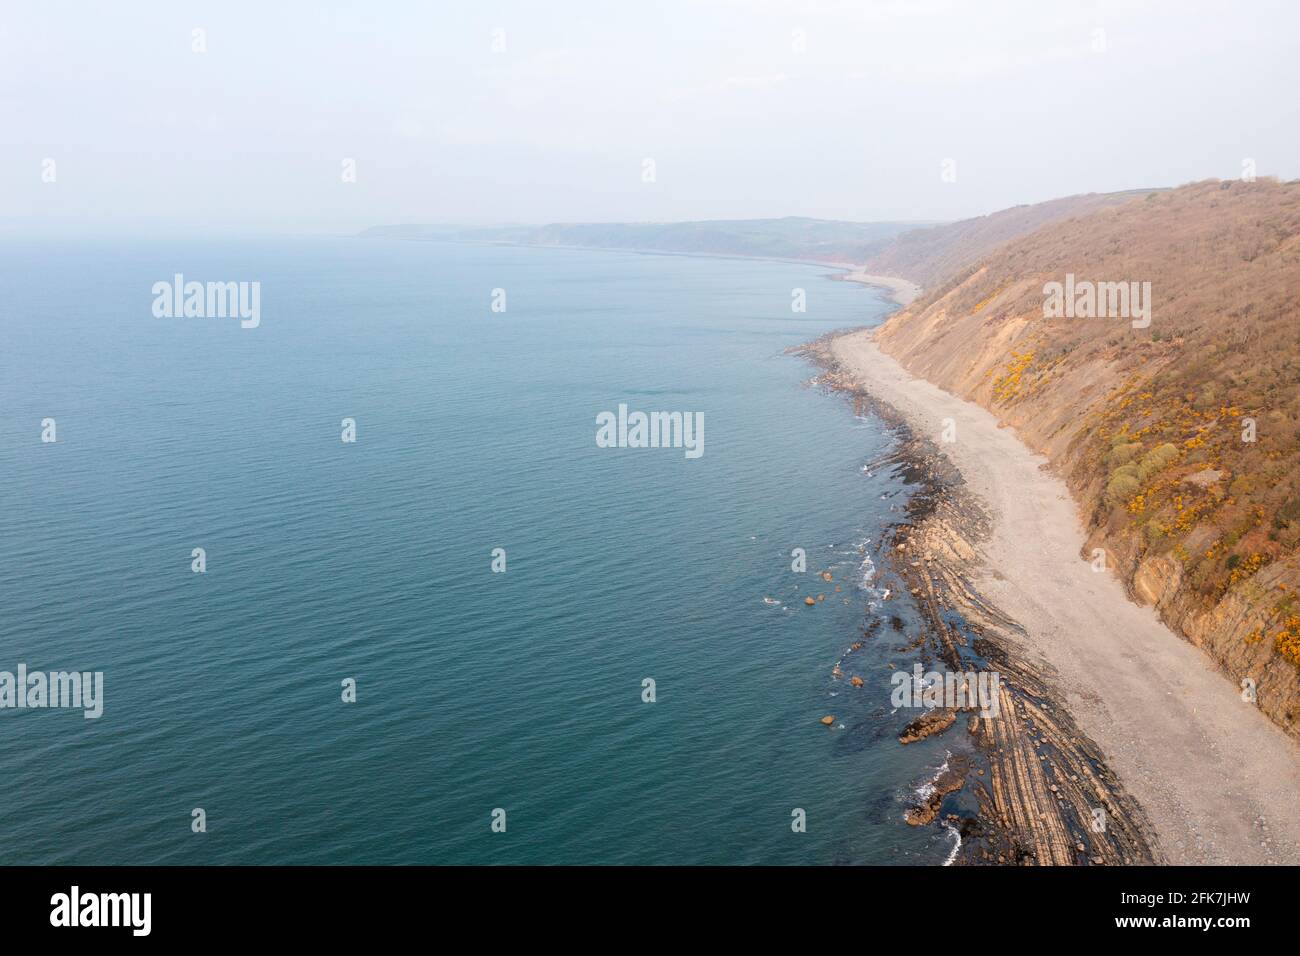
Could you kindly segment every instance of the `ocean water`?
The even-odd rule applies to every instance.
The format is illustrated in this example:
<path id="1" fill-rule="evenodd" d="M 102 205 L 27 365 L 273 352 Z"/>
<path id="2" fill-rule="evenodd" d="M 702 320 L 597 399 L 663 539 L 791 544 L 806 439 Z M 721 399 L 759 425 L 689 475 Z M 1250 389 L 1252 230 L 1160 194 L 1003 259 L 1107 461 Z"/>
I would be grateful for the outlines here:
<path id="1" fill-rule="evenodd" d="M 94 721 L 72 710 L 0 709 L 0 863 L 937 864 L 949 857 L 953 835 L 902 823 L 907 801 L 945 759 L 941 740 L 900 748 L 895 734 L 911 715 L 889 709 L 889 665 L 907 666 L 914 611 L 875 569 L 883 531 L 899 519 L 909 489 L 890 467 L 872 467 L 894 443 L 882 422 L 856 416 L 844 398 L 802 385 L 814 370 L 782 350 L 835 328 L 878 322 L 891 308 L 877 293 L 802 264 L 454 244 L 344 240 L 7 244 L 0 270 L 0 669 L 103 671 L 104 714 Z M 179 272 L 193 280 L 261 282 L 261 326 L 243 330 L 236 319 L 155 319 L 150 286 Z M 622 403 L 634 410 L 703 412 L 705 450 L 597 448 L 595 416 Z M 854 655 L 843 654 L 881 614 L 892 618 Z M 790 571 L 795 547 L 807 550 L 808 573 Z M 342 418 L 356 419 L 357 442 L 340 441 Z M 791 312 L 793 288 L 806 289 L 807 313 Z M 506 549 L 507 572 L 491 572 L 492 549 Z M 206 573 L 191 572 L 193 548 L 206 549 Z M 57 442 L 40 441 L 44 418 L 56 419 Z M 489 310 L 495 288 L 507 290 L 505 313 Z M 191 832 L 193 809 L 205 810 L 207 832 Z M 494 809 L 505 809 L 505 833 L 491 831 Z M 340 699 L 347 678 L 356 680 L 356 703 Z M 794 809 L 806 812 L 806 832 L 792 832 Z M 642 701 L 644 679 L 655 680 L 656 702 Z"/>

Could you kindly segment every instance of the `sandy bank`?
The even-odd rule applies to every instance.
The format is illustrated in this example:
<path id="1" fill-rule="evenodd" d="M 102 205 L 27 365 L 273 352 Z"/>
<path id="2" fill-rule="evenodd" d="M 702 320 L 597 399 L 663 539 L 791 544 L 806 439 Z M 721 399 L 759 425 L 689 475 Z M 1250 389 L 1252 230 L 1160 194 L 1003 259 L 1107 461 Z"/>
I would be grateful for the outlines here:
<path id="1" fill-rule="evenodd" d="M 1295 809 L 1300 786 L 1300 747 L 1258 712 L 1203 654 L 1166 628 L 1151 609 L 1132 604 L 1115 576 L 1096 572 L 1079 556 L 1084 541 L 1078 512 L 1063 483 L 1046 470 L 1046 460 L 1030 452 L 987 411 L 914 377 L 875 346 L 870 330 L 838 336 L 830 345 L 837 361 L 872 393 L 901 412 L 918 431 L 939 440 L 947 418 L 954 424 L 956 441 L 940 445 L 994 519 L 971 582 L 982 596 L 1023 628 L 1020 651 L 1055 674 L 1056 689 L 1080 729 L 1096 742 L 1127 789 L 1143 806 L 1169 863 L 1300 863 L 1300 818 Z"/>
<path id="2" fill-rule="evenodd" d="M 891 299 L 901 306 L 907 306 L 918 297 L 921 291 L 921 287 L 915 283 L 902 278 L 868 274 L 862 268 L 846 273 L 842 278 L 848 281 L 853 281 L 889 290 Z"/>

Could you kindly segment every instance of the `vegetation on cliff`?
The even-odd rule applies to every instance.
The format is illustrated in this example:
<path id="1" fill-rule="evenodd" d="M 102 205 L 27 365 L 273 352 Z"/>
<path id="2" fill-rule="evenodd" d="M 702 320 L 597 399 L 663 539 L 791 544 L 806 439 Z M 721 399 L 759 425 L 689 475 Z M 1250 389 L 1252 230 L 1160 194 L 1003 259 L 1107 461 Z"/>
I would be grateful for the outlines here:
<path id="1" fill-rule="evenodd" d="M 909 230 L 875 252 L 865 263 L 865 272 L 906 278 L 928 289 L 936 287 L 980 261 L 1002 244 L 1027 235 L 1050 224 L 1081 216 L 1146 195 L 1148 191 L 1128 191 L 1105 194 L 1083 194 L 1030 205 L 1022 205 L 983 216 L 951 223 Z"/>
<path id="2" fill-rule="evenodd" d="M 1300 723 L 1300 463 L 1300 182 L 1202 182 L 1154 193 L 1044 226 L 951 273 L 881 329 L 879 344 L 915 372 L 994 410 L 1066 477 L 1089 522 L 1089 547 L 1103 547 L 1138 598 L 1156 605 L 1168 622 L 1206 650 L 1235 678 L 1253 680 L 1265 711 L 1295 734 Z M 1045 318 L 1046 286 L 1068 276 L 1092 283 L 1150 283 L 1150 324 L 1126 315 L 1090 318 Z"/>

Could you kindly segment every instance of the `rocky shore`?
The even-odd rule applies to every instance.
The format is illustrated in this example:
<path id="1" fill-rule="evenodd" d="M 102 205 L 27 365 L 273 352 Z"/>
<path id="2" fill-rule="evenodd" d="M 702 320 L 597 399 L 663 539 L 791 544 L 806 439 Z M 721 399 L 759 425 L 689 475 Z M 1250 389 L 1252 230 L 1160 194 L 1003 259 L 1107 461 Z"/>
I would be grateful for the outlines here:
<path id="1" fill-rule="evenodd" d="M 953 759 L 904 817 L 911 826 L 944 825 L 956 827 L 963 840 L 955 864 L 1106 865 L 1163 862 L 1151 828 L 1140 808 L 1107 765 L 1097 745 L 1074 724 L 1049 668 L 1031 663 L 1016 641 L 1020 626 L 985 599 L 972 583 L 972 573 L 983 560 L 980 547 L 990 531 L 990 515 L 935 444 L 914 434 L 897 411 L 868 392 L 837 360 L 831 347 L 833 334 L 794 351 L 822 368 L 814 383 L 846 394 L 858 413 L 872 412 L 897 429 L 900 441 L 892 461 L 916 487 L 905 520 L 893 528 L 883 552 L 910 592 L 926 623 L 923 647 L 928 658 L 954 672 L 992 670 L 1001 675 L 997 713 L 935 711 L 912 722 L 900 738 L 900 746 L 934 735 L 949 736 Z M 973 794 L 979 812 L 968 817 L 940 812 L 946 796 L 959 790 Z"/>

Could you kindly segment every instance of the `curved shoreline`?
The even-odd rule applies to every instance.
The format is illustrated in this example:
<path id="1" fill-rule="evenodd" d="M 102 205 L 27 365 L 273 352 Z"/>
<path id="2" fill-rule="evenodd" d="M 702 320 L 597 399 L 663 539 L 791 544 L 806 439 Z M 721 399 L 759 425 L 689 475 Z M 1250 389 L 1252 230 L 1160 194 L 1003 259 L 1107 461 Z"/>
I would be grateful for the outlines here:
<path id="1" fill-rule="evenodd" d="M 914 376 L 876 346 L 870 329 L 832 335 L 820 346 L 846 382 L 893 406 L 918 435 L 939 437 L 946 422 L 955 428 L 956 441 L 932 444 L 928 450 L 960 471 L 960 483 L 991 519 L 967 559 L 949 568 L 949 592 L 968 583 L 972 599 L 1008 626 L 1013 660 L 1037 673 L 1087 740 L 1092 740 L 1151 822 L 1163 857 L 1173 864 L 1268 864 L 1300 862 L 1300 824 L 1293 811 L 1296 792 L 1300 792 L 1300 748 L 1239 695 L 1203 654 L 1167 629 L 1150 609 L 1130 602 L 1120 582 L 1108 573 L 1096 573 L 1079 557 L 1084 540 L 1075 504 L 1061 480 L 990 413 Z M 999 737 L 990 754 L 1011 747 L 1014 759 L 1015 740 Z M 1043 780 L 1030 775 L 1022 782 L 1041 790 Z M 934 568 L 927 566 L 923 578 L 935 579 Z M 952 597 L 938 592 L 938 607 Z"/>
<path id="2" fill-rule="evenodd" d="M 847 281 L 854 281 L 887 291 L 892 301 L 903 307 L 908 305 L 920 296 L 922 289 L 917 283 L 899 277 L 869 274 L 862 268 L 856 268 L 839 277 Z"/>

